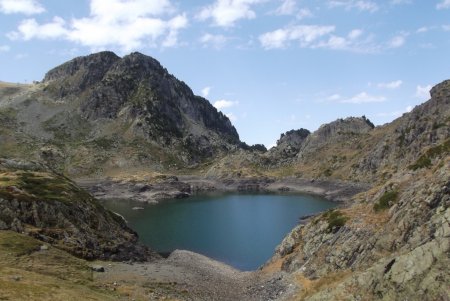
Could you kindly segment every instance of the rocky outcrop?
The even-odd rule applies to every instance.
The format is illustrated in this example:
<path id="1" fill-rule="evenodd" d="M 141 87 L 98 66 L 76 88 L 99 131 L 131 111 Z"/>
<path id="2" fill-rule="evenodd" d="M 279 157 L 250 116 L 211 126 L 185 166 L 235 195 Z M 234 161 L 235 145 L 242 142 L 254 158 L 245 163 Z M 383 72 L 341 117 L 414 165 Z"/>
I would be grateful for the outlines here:
<path id="1" fill-rule="evenodd" d="M 352 163 L 351 171 L 358 179 L 373 179 L 372 188 L 353 198 L 351 206 L 324 213 L 295 228 L 283 241 L 277 249 L 273 261 L 282 261 L 282 269 L 302 279 L 302 285 L 299 289 L 300 300 L 334 300 L 342 298 L 349 300 L 445 300 L 450 294 L 448 284 L 450 276 L 446 268 L 450 261 L 450 118 L 450 82 L 446 81 L 433 88 L 431 100 L 417 107 L 410 113 L 404 115 L 390 124 L 374 129 L 355 140 L 359 147 L 346 149 L 353 151 L 358 163 Z M 334 173 L 347 168 L 341 161 Z M 339 155 L 338 148 L 334 147 L 335 154 Z"/>
<path id="2" fill-rule="evenodd" d="M 87 89 L 91 88 L 101 80 L 114 63 L 116 63 L 120 58 L 112 52 L 106 52 L 106 51 L 82 57 L 78 57 L 55 68 L 47 72 L 43 80 L 44 83 L 53 83 L 45 88 L 59 98 L 63 98 L 69 95 L 79 95 Z"/>
<path id="3" fill-rule="evenodd" d="M 160 175 L 160 176 L 151 180 L 144 181 L 126 180 L 117 181 L 113 180 L 101 180 L 101 181 L 89 179 L 85 180 L 79 180 L 78 184 L 89 192 L 98 199 L 130 199 L 137 201 L 148 203 L 156 203 L 159 201 L 167 199 L 176 199 L 187 198 L 193 193 L 191 185 L 181 181 L 175 176 L 168 176 Z"/>
<path id="4" fill-rule="evenodd" d="M 370 143 L 366 143 L 363 148 L 365 153 L 355 165 L 352 172 L 358 177 L 370 177 L 370 175 L 380 176 L 380 171 L 383 171 L 390 176 L 400 168 L 406 168 L 410 165 L 414 164 L 427 150 L 444 143 L 450 138 L 450 81 L 445 81 L 437 85 L 430 91 L 432 96 L 430 100 L 416 107 L 409 113 L 405 114 L 390 124 L 376 129 L 374 139 Z"/>
<path id="5" fill-rule="evenodd" d="M 140 244 L 136 233 L 128 227 L 121 217 L 103 208 L 93 197 L 66 178 L 51 171 L 43 165 L 36 163 L 13 160 L 0 159 L 0 171 L 2 176 L 0 180 L 0 229 L 26 233 L 58 248 L 80 257 L 89 259 L 130 260 L 142 261 L 158 257 L 155 253 Z"/>
<path id="6" fill-rule="evenodd" d="M 299 154 L 300 158 L 304 153 L 314 153 L 319 148 L 325 145 L 339 142 L 352 136 L 356 136 L 370 132 L 375 126 L 364 116 L 360 118 L 354 117 L 349 117 L 345 119 L 339 119 L 333 122 L 323 125 L 316 131 L 307 137 L 300 150 Z"/>
<path id="7" fill-rule="evenodd" d="M 330 218 L 330 212 L 314 218 L 309 224 L 296 227 L 277 249 L 277 258 L 283 258 L 283 269 L 292 273 L 300 273 L 308 279 L 321 279 L 335 282 L 332 286 L 303 296 L 307 300 L 333 300 L 343 295 L 347 300 L 359 300 L 361 297 L 375 299 L 439 300 L 449 295 L 450 291 L 447 284 L 450 280 L 450 276 L 446 268 L 450 261 L 450 193 L 449 170 L 447 166 L 436 169 L 434 176 L 418 175 L 420 179 L 409 179 L 401 184 L 405 186 L 400 197 L 387 212 L 373 212 L 371 207 L 379 200 L 377 195 L 367 200 L 371 206 L 361 204 L 340 211 L 340 215 L 344 218 L 344 222 L 338 225 L 335 218 Z M 342 275 L 339 280 L 334 279 L 329 275 Z"/>
<path id="8" fill-rule="evenodd" d="M 310 134 L 309 130 L 303 129 L 297 130 L 292 130 L 280 135 L 280 139 L 277 141 L 277 145 L 270 150 L 269 156 L 273 158 L 274 161 L 278 160 L 282 160 L 288 158 L 292 158 L 296 156 L 303 145 L 306 139 Z"/>

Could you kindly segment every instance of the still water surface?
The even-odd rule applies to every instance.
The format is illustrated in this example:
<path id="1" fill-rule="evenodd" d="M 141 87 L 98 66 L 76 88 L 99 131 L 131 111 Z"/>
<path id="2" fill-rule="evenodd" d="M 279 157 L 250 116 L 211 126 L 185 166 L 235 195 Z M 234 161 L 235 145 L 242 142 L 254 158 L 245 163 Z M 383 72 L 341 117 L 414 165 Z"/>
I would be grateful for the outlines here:
<path id="1" fill-rule="evenodd" d="M 107 208 L 124 216 L 130 225 L 139 235 L 142 242 L 159 252 L 168 252 L 178 249 L 183 249 L 193 251 L 226 263 L 241 270 L 255 270 L 264 263 L 273 255 L 275 247 L 281 242 L 284 237 L 299 221 L 299 217 L 319 212 L 332 208 L 335 204 L 322 198 L 304 195 L 254 194 L 213 194 L 193 196 L 189 199 L 164 201 L 155 205 L 149 205 L 127 200 L 109 200 L 104 203 Z M 132 210 L 134 206 L 143 207 L 143 210 Z"/>

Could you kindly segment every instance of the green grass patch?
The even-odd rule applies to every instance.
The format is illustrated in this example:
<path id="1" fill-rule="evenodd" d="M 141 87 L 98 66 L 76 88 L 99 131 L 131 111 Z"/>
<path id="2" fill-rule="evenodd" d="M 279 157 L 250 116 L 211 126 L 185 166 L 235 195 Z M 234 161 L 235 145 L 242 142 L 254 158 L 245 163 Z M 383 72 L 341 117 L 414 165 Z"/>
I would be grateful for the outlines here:
<path id="1" fill-rule="evenodd" d="M 383 194 L 380 198 L 374 205 L 373 209 L 377 212 L 390 208 L 392 205 L 398 201 L 399 192 L 396 190 L 391 190 L 393 191 L 388 191 Z"/>
<path id="2" fill-rule="evenodd" d="M 326 221 L 328 224 L 327 231 L 330 232 L 334 232 L 344 226 L 348 219 L 341 211 L 337 210 L 332 210 L 325 212 L 322 216 Z"/>
<path id="3" fill-rule="evenodd" d="M 39 248 L 42 243 L 34 239 L 24 235 L 18 235 L 17 233 L 9 231 L 0 231 L 0 255 L 3 250 L 7 250 L 8 253 L 14 256 L 21 256 L 29 254 L 39 249 Z"/>
<path id="4" fill-rule="evenodd" d="M 20 201 L 55 201 L 65 203 L 70 203 L 73 201 L 91 201 L 92 197 L 87 192 L 73 184 L 72 182 L 63 176 L 44 173 L 22 172 L 15 174 L 18 176 L 7 183 L 3 183 L 0 187 L 0 198 L 11 200 L 16 199 Z"/>
<path id="5" fill-rule="evenodd" d="M 93 140 L 93 142 L 95 146 L 96 147 L 105 150 L 107 150 L 113 148 L 115 145 L 115 140 L 111 138 L 103 137 Z"/>

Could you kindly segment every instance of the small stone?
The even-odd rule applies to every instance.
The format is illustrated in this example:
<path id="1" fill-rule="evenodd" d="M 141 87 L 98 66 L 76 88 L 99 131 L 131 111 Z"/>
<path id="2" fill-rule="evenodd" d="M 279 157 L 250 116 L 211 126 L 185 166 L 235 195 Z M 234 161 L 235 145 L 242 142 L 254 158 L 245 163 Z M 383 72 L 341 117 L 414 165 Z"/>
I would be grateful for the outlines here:
<path id="1" fill-rule="evenodd" d="M 105 272 L 105 270 L 103 266 L 99 265 L 95 265 L 91 266 L 92 271 L 97 272 Z"/>
<path id="2" fill-rule="evenodd" d="M 41 251 L 48 250 L 49 248 L 49 246 L 47 245 L 41 245 L 40 248 Z"/>
<path id="3" fill-rule="evenodd" d="M 15 281 L 20 281 L 22 278 L 22 276 L 18 275 L 14 275 L 16 276 L 12 276 L 11 279 Z"/>

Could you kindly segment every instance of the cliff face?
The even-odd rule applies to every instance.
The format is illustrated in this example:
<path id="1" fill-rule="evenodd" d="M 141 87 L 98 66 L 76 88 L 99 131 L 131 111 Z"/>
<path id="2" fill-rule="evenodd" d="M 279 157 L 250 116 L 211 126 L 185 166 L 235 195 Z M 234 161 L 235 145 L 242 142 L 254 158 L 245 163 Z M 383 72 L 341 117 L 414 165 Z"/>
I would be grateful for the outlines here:
<path id="1" fill-rule="evenodd" d="M 279 246 L 273 261 L 281 260 L 282 270 L 301 278 L 300 295 L 307 300 L 333 300 L 343 298 L 350 300 L 366 299 L 371 300 L 444 300 L 450 293 L 448 285 L 450 278 L 448 270 L 450 247 L 450 161 L 448 157 L 429 170 L 422 170 L 409 175 L 397 174 L 398 178 L 359 196 L 350 207 L 325 213 L 312 219 L 309 223 L 296 227 Z M 327 283 L 325 287 L 320 284 Z"/>
<path id="2" fill-rule="evenodd" d="M 133 53 L 121 58 L 110 52 L 101 52 L 87 56 L 76 58 L 49 71 L 46 75 L 42 83 L 23 89 L 1 99 L 0 118 L 4 118 L 8 123 L 7 133 L 0 133 L 2 139 L 8 140 L 8 147 L 0 148 L 0 155 L 32 158 L 45 161 L 50 165 L 69 174 L 77 176 L 96 173 L 104 174 L 105 170 L 147 167 L 153 170 L 177 169 L 200 164 L 218 157 L 233 149 L 239 148 L 241 144 L 238 134 L 228 118 L 216 109 L 205 99 L 195 95 L 187 85 L 174 77 L 154 59 L 139 53 Z M 88 152 L 94 156 L 85 156 Z"/>
<path id="3" fill-rule="evenodd" d="M 105 209 L 90 195 L 71 181 L 63 176 L 56 174 L 41 164 L 15 160 L 0 159 L 0 230 L 11 230 L 32 236 L 77 256 L 89 259 L 132 260 L 145 260 L 158 257 L 157 255 L 138 243 L 137 234 L 128 227 L 123 219 L 115 214 Z"/>

